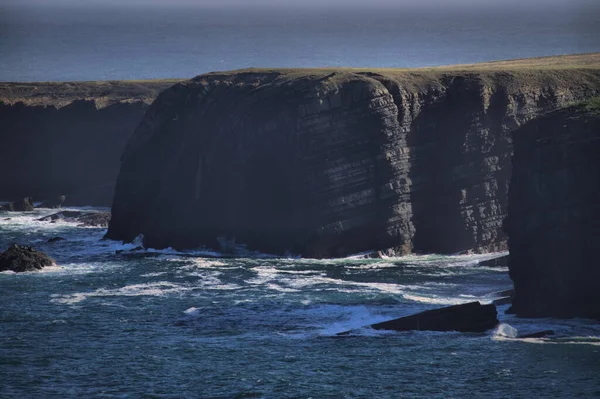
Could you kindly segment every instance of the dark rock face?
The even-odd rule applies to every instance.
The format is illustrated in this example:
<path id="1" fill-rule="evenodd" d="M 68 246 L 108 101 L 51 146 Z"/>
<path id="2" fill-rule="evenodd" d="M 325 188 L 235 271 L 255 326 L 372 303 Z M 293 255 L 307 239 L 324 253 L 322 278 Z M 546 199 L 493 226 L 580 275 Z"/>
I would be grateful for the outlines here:
<path id="1" fill-rule="evenodd" d="M 61 220 L 69 222 L 79 223 L 81 226 L 96 227 L 108 227 L 111 217 L 111 212 L 93 212 L 71 211 L 63 211 L 40 218 L 39 221 L 47 221 L 52 222 L 57 220 Z"/>
<path id="2" fill-rule="evenodd" d="M 372 325 L 371 327 L 378 330 L 411 331 L 411 330 L 432 331 L 438 331 L 478 332 L 483 332 L 495 328 L 498 323 L 496 307 L 493 305 L 482 305 L 478 302 L 473 302 L 427 311 L 406 317 Z"/>
<path id="3" fill-rule="evenodd" d="M 13 243 L 7 250 L 0 254 L 0 271 L 9 271 L 20 272 L 35 271 L 54 264 L 54 260 L 47 255 L 28 246 L 21 246 Z"/>
<path id="4" fill-rule="evenodd" d="M 33 211 L 34 209 L 33 202 L 33 198 L 26 197 L 13 202 L 11 202 L 1 207 L 0 206 L 0 210 L 10 211 L 25 212 Z"/>
<path id="5" fill-rule="evenodd" d="M 506 223 L 509 237 L 510 256 L 509 271 L 515 287 L 515 296 L 512 309 L 519 317 L 585 317 L 600 318 L 600 292 L 598 285 L 600 274 L 597 251 L 600 240 L 600 189 L 600 110 L 593 112 L 581 107 L 573 107 L 551 113 L 526 125 L 514 132 L 514 166 L 509 195 L 509 217 Z"/>
<path id="6" fill-rule="evenodd" d="M 146 247 L 190 248 L 202 245 L 217 248 L 219 236 L 245 243 L 252 249 L 281 254 L 288 252 L 309 257 L 337 257 L 370 250 L 388 250 L 399 255 L 410 251 L 448 253 L 470 250 L 483 252 L 507 249 L 501 222 L 506 214 L 507 190 L 510 173 L 511 130 L 539 114 L 600 91 L 600 71 L 571 73 L 552 71 L 527 74 L 498 72 L 443 74 L 411 72 L 318 72 L 262 71 L 203 75 L 161 93 L 127 145 L 117 183 L 108 238 L 129 241 L 143 233 Z"/>
<path id="7" fill-rule="evenodd" d="M 65 195 L 61 195 L 48 200 L 43 202 L 39 207 L 40 208 L 52 208 L 50 209 L 57 208 L 61 208 L 61 207 L 64 203 L 66 199 Z"/>
<path id="8" fill-rule="evenodd" d="M 62 83 L 0 83 L 0 200 L 11 200 L 28 196 L 44 201 L 64 195 L 77 197 L 82 192 L 115 180 L 119 170 L 120 157 L 127 142 L 142 118 L 151 101 L 157 96 L 159 91 L 171 86 L 175 82 L 66 82 Z M 70 205 L 88 205 L 111 206 L 114 183 L 107 194 L 103 193 L 98 197 L 88 195 L 83 202 L 68 198 Z"/>
<path id="9" fill-rule="evenodd" d="M 68 195 L 65 200 L 65 206 L 91 206 L 106 207 L 111 205 L 114 194 L 115 180 L 112 181 L 75 190 Z"/>

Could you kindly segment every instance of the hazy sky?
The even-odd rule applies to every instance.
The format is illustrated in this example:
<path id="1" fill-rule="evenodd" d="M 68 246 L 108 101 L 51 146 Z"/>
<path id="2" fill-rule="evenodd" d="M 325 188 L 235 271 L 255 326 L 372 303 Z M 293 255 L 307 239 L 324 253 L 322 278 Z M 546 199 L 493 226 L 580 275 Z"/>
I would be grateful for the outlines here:
<path id="1" fill-rule="evenodd" d="M 600 0 L 0 0 L 0 4 L 21 4 L 52 5 L 76 5 L 80 6 L 91 5 L 160 5 L 164 6 L 181 5 L 219 6 L 228 5 L 242 5 L 249 6 L 253 5 L 302 6 L 307 5 L 332 6 L 348 6 L 352 5 L 371 6 L 391 5 L 402 6 L 433 6 L 445 8 L 460 6 L 495 6 L 506 7 L 518 5 L 546 7 L 550 5 L 575 6 L 583 4 L 592 4 L 600 2 Z"/>

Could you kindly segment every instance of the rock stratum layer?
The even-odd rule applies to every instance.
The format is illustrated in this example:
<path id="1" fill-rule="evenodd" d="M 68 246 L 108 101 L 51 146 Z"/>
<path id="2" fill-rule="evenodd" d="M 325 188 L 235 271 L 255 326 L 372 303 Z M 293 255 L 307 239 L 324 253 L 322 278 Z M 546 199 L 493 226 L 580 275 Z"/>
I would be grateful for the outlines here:
<path id="1" fill-rule="evenodd" d="M 175 81 L 143 82 L 26 83 L 0 83 L 0 200 L 10 200 L 30 196 L 39 201 L 66 194 L 68 205 L 91 205 L 110 206 L 120 164 L 119 160 L 127 142 L 142 118 L 149 105 L 162 90 L 173 85 Z"/>
<path id="2" fill-rule="evenodd" d="M 590 317 L 600 319 L 600 291 L 597 286 L 600 279 L 600 268 L 597 258 L 600 233 L 600 99 L 596 99 L 594 108 L 593 103 L 556 111 L 529 123 L 514 132 L 514 165 L 509 194 L 509 217 L 506 224 L 509 236 L 510 258 L 509 262 L 510 274 L 515 286 L 513 309 L 520 317 Z"/>
<path id="3" fill-rule="evenodd" d="M 272 253 L 289 253 L 312 257 L 339 257 L 366 250 L 391 249 L 396 253 L 419 252 L 451 253 L 468 250 L 481 252 L 506 249 L 506 239 L 501 227 L 506 210 L 512 148 L 510 132 L 525 122 L 552 110 L 600 93 L 600 64 L 573 67 L 539 64 L 537 68 L 517 62 L 422 70 L 249 70 L 202 75 L 164 91 L 152 105 L 127 146 L 117 184 L 108 238 L 130 241 L 142 233 L 146 247 L 190 248 L 200 246 L 217 248 L 224 238 L 247 244 L 249 248 Z"/>

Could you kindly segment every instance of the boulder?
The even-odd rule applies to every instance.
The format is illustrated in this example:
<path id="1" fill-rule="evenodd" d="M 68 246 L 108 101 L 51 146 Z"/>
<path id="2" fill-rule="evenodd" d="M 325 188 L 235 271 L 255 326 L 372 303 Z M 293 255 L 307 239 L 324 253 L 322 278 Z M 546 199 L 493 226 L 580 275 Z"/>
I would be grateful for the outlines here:
<path id="1" fill-rule="evenodd" d="M 40 221 L 46 221 L 53 222 L 59 220 L 63 220 L 68 222 L 79 223 L 80 226 L 93 227 L 108 227 L 111 218 L 111 214 L 109 211 L 95 212 L 73 211 L 63 211 L 37 219 Z"/>
<path id="2" fill-rule="evenodd" d="M 25 197 L 25 198 L 17 200 L 18 201 L 11 202 L 1 207 L 0 210 L 9 211 L 24 212 L 33 211 L 34 209 L 33 203 L 33 199 L 29 197 Z"/>
<path id="3" fill-rule="evenodd" d="M 381 330 L 408 331 L 416 330 L 419 331 L 440 331 L 442 332 L 451 331 L 480 333 L 495 328 L 498 323 L 496 307 L 493 305 L 482 305 L 479 301 L 426 311 L 413 315 L 371 325 L 372 329 Z M 343 335 L 349 332 L 345 332 L 337 335 Z"/>
<path id="4" fill-rule="evenodd" d="M 43 267 L 52 265 L 55 263 L 53 259 L 44 253 L 37 250 L 29 246 L 23 246 L 16 244 L 12 244 L 7 250 L 0 254 L 0 271 L 4 271 L 25 272 L 38 270 L 43 268 Z"/>

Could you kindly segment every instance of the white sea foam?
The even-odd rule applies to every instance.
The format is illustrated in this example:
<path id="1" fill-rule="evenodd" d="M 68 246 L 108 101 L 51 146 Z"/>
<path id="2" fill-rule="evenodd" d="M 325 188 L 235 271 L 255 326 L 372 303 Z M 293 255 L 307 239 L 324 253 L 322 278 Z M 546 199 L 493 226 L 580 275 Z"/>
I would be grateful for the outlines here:
<path id="1" fill-rule="evenodd" d="M 195 307 L 190 307 L 184 311 L 184 315 L 185 314 L 189 316 L 195 316 L 199 315 L 200 311 L 201 310 Z"/>
<path id="2" fill-rule="evenodd" d="M 505 323 L 501 323 L 496 329 L 493 336 L 497 337 L 516 338 L 518 335 L 518 330 L 510 325 Z"/>
<path id="3" fill-rule="evenodd" d="M 403 296 L 404 298 L 412 301 L 426 304 L 445 305 L 456 305 L 465 303 L 472 302 L 477 299 L 474 297 L 466 298 L 446 297 L 434 295 L 428 296 L 424 296 L 422 295 L 405 293 Z"/>
<path id="4" fill-rule="evenodd" d="M 170 294 L 180 294 L 192 290 L 193 287 L 186 286 L 164 281 L 151 283 L 128 285 L 120 288 L 114 289 L 101 288 L 91 292 L 82 292 L 64 295 L 56 294 L 52 295 L 51 301 L 55 303 L 66 304 L 76 304 L 93 297 L 100 297 L 123 296 L 127 297 L 142 296 L 162 296 Z"/>

